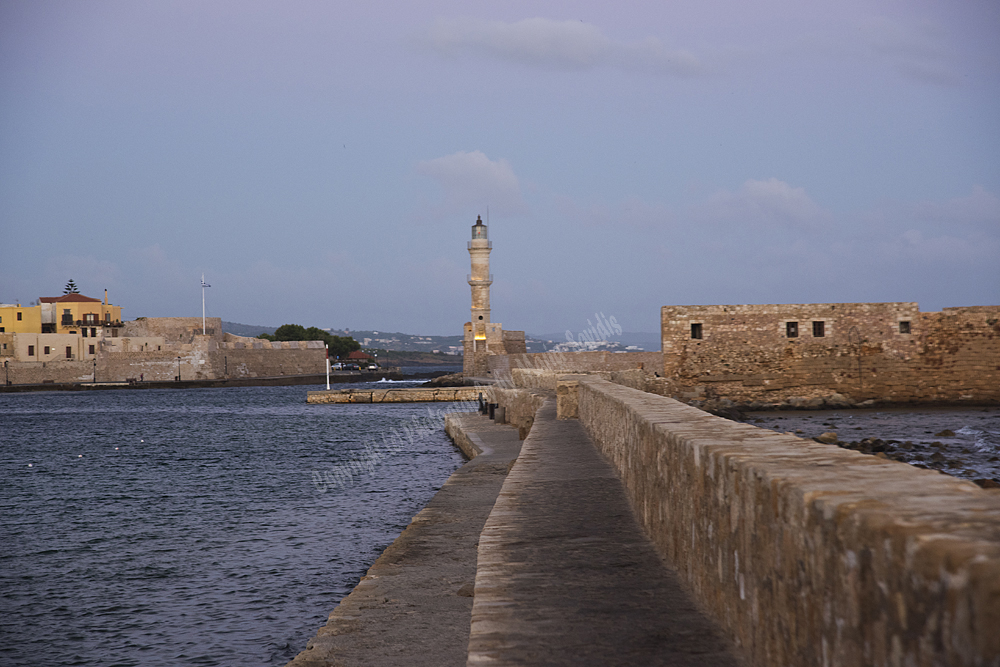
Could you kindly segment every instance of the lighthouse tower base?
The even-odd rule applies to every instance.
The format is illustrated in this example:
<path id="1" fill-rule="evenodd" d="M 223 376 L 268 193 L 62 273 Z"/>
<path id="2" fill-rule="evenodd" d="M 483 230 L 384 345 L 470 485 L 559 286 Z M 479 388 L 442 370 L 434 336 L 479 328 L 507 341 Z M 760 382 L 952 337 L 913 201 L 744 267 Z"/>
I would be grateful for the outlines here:
<path id="1" fill-rule="evenodd" d="M 479 325 L 474 333 L 472 322 L 466 322 L 464 326 L 464 350 L 463 373 L 466 378 L 473 377 L 489 377 L 488 357 L 492 355 L 500 355 L 526 353 L 525 335 L 523 331 L 503 331 L 501 323 L 487 323 Z"/>

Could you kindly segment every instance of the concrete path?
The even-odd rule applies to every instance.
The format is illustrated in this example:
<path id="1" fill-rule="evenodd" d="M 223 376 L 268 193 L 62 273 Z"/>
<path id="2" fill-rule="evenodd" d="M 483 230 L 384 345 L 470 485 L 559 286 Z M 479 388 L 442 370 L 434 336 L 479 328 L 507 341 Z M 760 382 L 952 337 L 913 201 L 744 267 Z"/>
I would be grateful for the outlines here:
<path id="1" fill-rule="evenodd" d="M 600 455 L 577 420 L 556 420 L 555 400 L 550 398 L 538 413 L 518 459 L 505 482 L 480 539 L 468 660 L 468 666 L 491 665 L 656 665 L 718 667 L 739 664 L 727 640 L 699 610 L 682 589 L 676 576 L 662 563 L 634 517 L 614 468 Z"/>
<path id="2" fill-rule="evenodd" d="M 327 623 L 291 663 L 288 667 L 383 666 L 391 665 L 441 667 L 466 665 L 478 539 L 507 473 L 521 446 L 516 428 L 497 425 L 474 412 L 467 415 L 449 415 L 449 420 L 465 435 L 459 445 L 475 458 L 455 472 L 394 543 L 382 554 L 355 589 L 334 610 Z"/>

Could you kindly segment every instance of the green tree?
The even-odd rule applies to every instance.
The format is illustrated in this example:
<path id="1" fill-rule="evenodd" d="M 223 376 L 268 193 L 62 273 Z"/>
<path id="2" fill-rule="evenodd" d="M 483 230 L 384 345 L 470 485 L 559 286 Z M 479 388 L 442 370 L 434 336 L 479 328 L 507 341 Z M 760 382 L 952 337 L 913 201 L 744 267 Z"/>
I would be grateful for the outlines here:
<path id="1" fill-rule="evenodd" d="M 321 340 L 328 346 L 331 359 L 346 357 L 352 351 L 362 348 L 360 343 L 351 337 L 336 336 L 316 327 L 305 328 L 297 324 L 285 324 L 275 330 L 273 335 L 262 333 L 257 338 L 275 341 Z"/>
<path id="2" fill-rule="evenodd" d="M 71 294 L 79 294 L 79 290 L 73 279 L 70 279 L 64 288 L 63 293 L 64 295 Z"/>
<path id="3" fill-rule="evenodd" d="M 331 358 L 344 358 L 351 352 L 361 348 L 360 343 L 351 337 L 334 336 L 327 334 L 330 339 L 326 341 L 328 345 Z"/>
<path id="4" fill-rule="evenodd" d="M 293 341 L 310 340 L 306 335 L 306 331 L 303 326 L 296 324 L 284 324 L 276 329 L 274 335 L 274 340 L 281 341 Z"/>

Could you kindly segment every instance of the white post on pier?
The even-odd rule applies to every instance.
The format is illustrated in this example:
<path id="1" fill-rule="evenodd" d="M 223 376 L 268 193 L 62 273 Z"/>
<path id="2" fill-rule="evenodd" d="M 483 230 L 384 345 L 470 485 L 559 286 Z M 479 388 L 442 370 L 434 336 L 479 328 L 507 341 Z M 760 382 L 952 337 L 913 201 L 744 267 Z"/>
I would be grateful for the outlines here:
<path id="1" fill-rule="evenodd" d="M 328 392 L 331 389 L 330 384 L 330 370 L 331 368 L 329 356 L 329 349 L 328 344 L 325 344 L 326 354 L 326 388 Z"/>
<path id="2" fill-rule="evenodd" d="M 205 282 L 204 274 L 202 274 L 201 282 L 203 301 L 203 335 L 207 334 L 206 333 L 206 328 L 205 305 L 205 288 L 211 286 Z"/>

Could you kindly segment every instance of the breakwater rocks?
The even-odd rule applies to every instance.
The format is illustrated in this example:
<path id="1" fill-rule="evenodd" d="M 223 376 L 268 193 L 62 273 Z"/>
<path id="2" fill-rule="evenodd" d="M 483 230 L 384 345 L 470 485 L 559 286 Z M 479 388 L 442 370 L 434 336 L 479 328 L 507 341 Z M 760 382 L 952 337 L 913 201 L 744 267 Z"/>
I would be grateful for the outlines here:
<path id="1" fill-rule="evenodd" d="M 889 460 L 893 460 L 975 482 L 984 488 L 995 488 L 993 484 L 1000 484 L 1000 411 L 996 408 L 896 408 L 892 409 L 865 409 L 810 411 L 761 412 L 746 414 L 742 420 L 781 433 L 785 433 Z"/>
<path id="2" fill-rule="evenodd" d="M 836 445 L 840 447 L 886 459 L 890 459 L 913 465 L 918 468 L 933 469 L 944 473 L 948 469 L 960 469 L 964 474 L 959 476 L 969 478 L 983 488 L 1000 488 L 1000 480 L 984 477 L 979 477 L 976 471 L 967 466 L 976 464 L 968 458 L 974 453 L 963 449 L 964 456 L 949 451 L 946 445 L 939 441 L 935 441 L 928 444 L 915 443 L 911 441 L 885 440 L 877 438 L 865 438 L 859 441 L 844 442 L 836 439 L 838 434 L 832 432 L 813 439 L 818 442 Z M 986 460 L 991 463 L 1000 462 L 1000 457 L 993 455 Z"/>

